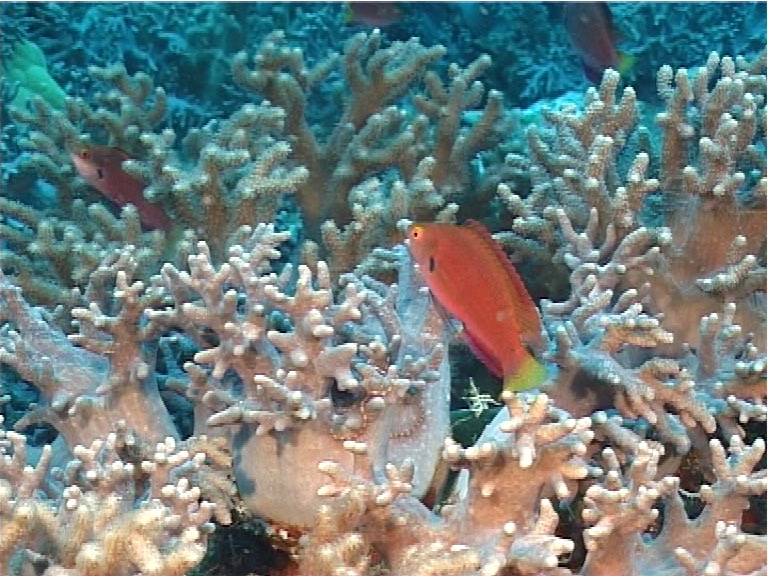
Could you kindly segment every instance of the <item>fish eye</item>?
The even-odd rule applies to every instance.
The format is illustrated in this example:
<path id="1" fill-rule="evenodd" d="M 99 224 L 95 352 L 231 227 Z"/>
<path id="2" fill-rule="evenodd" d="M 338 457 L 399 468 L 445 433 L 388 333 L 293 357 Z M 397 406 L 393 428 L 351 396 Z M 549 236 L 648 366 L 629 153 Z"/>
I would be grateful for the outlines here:
<path id="1" fill-rule="evenodd" d="M 415 239 L 419 238 L 421 233 L 421 228 L 419 227 L 414 227 L 411 232 L 411 237 Z"/>
<path id="2" fill-rule="evenodd" d="M 82 150 L 80 153 L 80 157 L 87 160 L 89 158 L 89 154 L 87 150 Z"/>

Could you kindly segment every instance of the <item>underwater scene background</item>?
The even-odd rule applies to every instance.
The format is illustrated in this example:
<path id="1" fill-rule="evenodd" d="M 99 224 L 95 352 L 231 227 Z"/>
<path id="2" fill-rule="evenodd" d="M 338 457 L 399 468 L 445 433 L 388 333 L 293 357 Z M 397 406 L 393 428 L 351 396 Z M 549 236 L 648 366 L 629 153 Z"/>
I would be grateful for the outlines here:
<path id="1" fill-rule="evenodd" d="M 0 116 L 0 575 L 89 576 L 626 575 L 766 575 L 766 2 L 645 2 L 89 3 L 5 2 L 0 4 L 2 101 Z"/>

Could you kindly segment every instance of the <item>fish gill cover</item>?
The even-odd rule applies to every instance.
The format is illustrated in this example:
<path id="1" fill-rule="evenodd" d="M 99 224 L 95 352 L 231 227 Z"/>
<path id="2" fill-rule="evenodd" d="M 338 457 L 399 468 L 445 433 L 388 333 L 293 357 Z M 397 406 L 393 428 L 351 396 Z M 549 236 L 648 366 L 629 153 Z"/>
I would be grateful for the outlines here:
<path id="1" fill-rule="evenodd" d="M 82 3 L 17 2 L 0 4 L 2 100 L 0 108 L 0 575 L 401 575 L 746 575 L 766 572 L 766 3 L 721 3 Z M 407 239 L 413 223 L 455 231 L 473 219 L 491 232 L 493 240 L 463 243 L 448 253 L 453 277 L 429 281 L 430 260 Z M 497 360 L 526 357 L 542 368 L 531 389 L 502 391 Z M 519 336 L 521 320 L 507 321 L 525 292 L 524 325 L 541 333 Z"/>

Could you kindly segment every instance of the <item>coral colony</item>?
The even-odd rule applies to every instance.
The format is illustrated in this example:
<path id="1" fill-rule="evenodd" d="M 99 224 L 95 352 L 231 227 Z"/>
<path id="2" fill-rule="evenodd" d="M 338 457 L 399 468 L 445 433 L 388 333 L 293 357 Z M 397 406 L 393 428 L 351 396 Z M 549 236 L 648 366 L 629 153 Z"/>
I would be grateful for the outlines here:
<path id="1" fill-rule="evenodd" d="M 58 5 L 33 3 L 3 7 L 3 193 L 0 203 L 0 575 L 7 576 L 337 576 L 540 575 L 753 576 L 766 574 L 766 86 L 765 5 L 632 4 L 575 9 L 543 4 L 340 4 Z M 501 385 L 521 363 L 537 369 L 536 376 Z"/>

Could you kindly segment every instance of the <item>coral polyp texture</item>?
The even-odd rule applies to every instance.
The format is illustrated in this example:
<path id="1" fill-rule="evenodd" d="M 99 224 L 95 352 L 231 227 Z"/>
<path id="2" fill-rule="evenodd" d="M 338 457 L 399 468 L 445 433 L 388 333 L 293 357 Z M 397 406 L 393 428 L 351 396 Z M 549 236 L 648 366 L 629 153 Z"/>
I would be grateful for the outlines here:
<path id="1" fill-rule="evenodd" d="M 3 9 L 2 188 L 0 224 L 0 575 L 17 576 L 512 576 L 757 576 L 768 571 L 766 528 L 766 65 L 764 4 L 608 5 L 480 3 L 203 3 L 196 5 L 14 3 Z M 484 225 L 522 278 L 541 319 L 536 356 L 547 376 L 537 388 L 512 392 L 471 356 L 484 350 L 427 286 L 435 259 L 413 262 L 406 232 L 413 221 L 459 225 L 470 218 Z M 520 333 L 494 336 L 520 345 Z M 450 258 L 474 258 L 471 246 Z"/>

